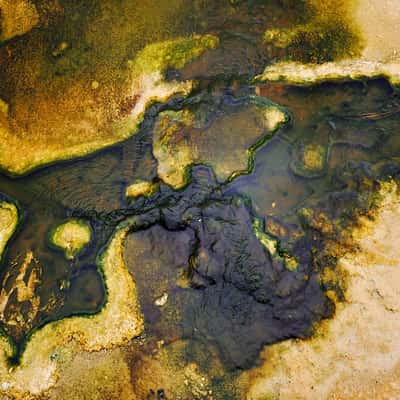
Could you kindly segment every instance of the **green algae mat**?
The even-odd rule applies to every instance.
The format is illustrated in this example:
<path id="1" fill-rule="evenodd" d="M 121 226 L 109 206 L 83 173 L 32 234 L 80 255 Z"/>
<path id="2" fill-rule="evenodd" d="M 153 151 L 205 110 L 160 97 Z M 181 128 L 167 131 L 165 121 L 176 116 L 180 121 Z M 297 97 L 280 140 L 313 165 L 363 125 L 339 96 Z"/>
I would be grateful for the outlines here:
<path id="1" fill-rule="evenodd" d="M 398 227 L 400 222 L 400 139 L 398 134 L 400 125 L 400 45 L 392 21 L 400 22 L 400 9 L 387 0 L 332 1 L 302 0 L 161 0 L 0 0 L 0 392 L 3 399 L 49 399 L 198 400 L 335 399 L 396 398 L 395 382 L 400 378 L 400 347 L 393 338 L 400 327 Z"/>

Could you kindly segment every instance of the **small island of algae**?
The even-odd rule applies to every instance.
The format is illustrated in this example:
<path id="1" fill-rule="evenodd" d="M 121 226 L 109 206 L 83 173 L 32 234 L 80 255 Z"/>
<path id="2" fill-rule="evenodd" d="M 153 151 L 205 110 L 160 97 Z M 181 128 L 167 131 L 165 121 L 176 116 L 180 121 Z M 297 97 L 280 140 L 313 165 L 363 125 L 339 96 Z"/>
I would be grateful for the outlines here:
<path id="1" fill-rule="evenodd" d="M 319 144 L 307 143 L 308 144 L 300 143 L 295 147 L 295 151 L 296 150 L 292 156 L 292 159 L 290 165 L 292 171 L 296 174 L 300 176 L 311 178 L 318 177 L 322 175 L 325 171 L 328 157 L 328 151 L 327 146 L 323 146 Z"/>
<path id="2" fill-rule="evenodd" d="M 53 230 L 50 234 L 50 242 L 55 246 L 63 250 L 66 258 L 71 259 L 75 258 L 84 248 L 91 240 L 91 229 L 89 225 L 85 222 L 80 220 L 70 220 L 65 223 L 60 225 Z"/>
<path id="3" fill-rule="evenodd" d="M 150 196 L 157 190 L 158 186 L 158 184 L 147 181 L 141 180 L 136 180 L 136 181 L 129 185 L 126 189 L 126 197 L 129 198 L 135 198 L 141 196 L 149 197 Z"/>

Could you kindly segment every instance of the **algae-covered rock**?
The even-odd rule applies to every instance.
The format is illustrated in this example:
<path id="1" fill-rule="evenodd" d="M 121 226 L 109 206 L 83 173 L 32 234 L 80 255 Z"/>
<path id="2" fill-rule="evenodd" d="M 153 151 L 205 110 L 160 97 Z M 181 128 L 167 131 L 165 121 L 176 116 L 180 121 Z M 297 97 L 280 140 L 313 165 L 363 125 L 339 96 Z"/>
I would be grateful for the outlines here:
<path id="1" fill-rule="evenodd" d="M 100 84 L 95 91 L 92 83 L 79 87 L 73 85 L 65 89 L 65 97 L 53 99 L 51 111 L 46 103 L 34 103 L 36 108 L 34 112 L 42 117 L 20 124 L 18 111 L 24 107 L 17 108 L 17 112 L 6 118 L 0 118 L 0 166 L 13 174 L 24 174 L 41 165 L 60 160 L 86 155 L 94 151 L 124 140 L 136 132 L 148 106 L 155 102 L 165 102 L 174 94 L 188 95 L 193 87 L 193 81 L 164 80 L 165 71 L 169 68 L 179 69 L 205 51 L 217 47 L 218 39 L 211 35 L 193 35 L 150 44 L 137 53 L 133 59 L 127 61 L 121 86 L 117 96 L 114 88 L 109 94 L 107 100 L 103 99 L 105 92 L 97 93 L 100 89 Z M 52 118 L 51 123 L 38 127 L 43 119 Z M 63 114 L 56 113 L 57 109 L 64 110 Z M 72 104 L 69 99 L 75 99 Z M 21 118 L 26 118 L 24 113 Z M 103 90 L 111 90 L 107 87 Z"/>
<path id="2" fill-rule="evenodd" d="M 155 208 L 151 198 L 136 207 L 143 212 L 135 230 L 129 236 L 125 253 L 128 267 L 132 270 L 138 281 L 138 294 L 143 308 L 156 317 L 146 332 L 160 334 L 160 339 L 178 335 L 183 331 L 184 337 L 215 344 L 227 368 L 245 367 L 252 364 L 258 354 L 261 345 L 291 335 L 303 337 L 311 334 L 312 323 L 330 314 L 330 303 L 324 294 L 310 262 L 310 257 L 304 243 L 298 242 L 295 253 L 277 247 L 278 241 L 267 237 L 259 222 L 255 222 L 248 203 L 242 198 L 223 194 L 210 168 L 195 165 L 192 169 L 190 182 L 183 190 L 176 191 L 162 184 L 156 199 L 165 196 L 161 207 Z M 153 302 L 168 292 L 168 302 L 160 310 Z M 150 211 L 143 214 L 144 207 Z"/>
<path id="3" fill-rule="evenodd" d="M 272 43 L 275 47 L 285 48 L 290 45 L 296 32 L 294 31 L 287 30 L 281 29 L 268 29 L 264 34 L 264 42 L 268 43 Z"/>
<path id="4" fill-rule="evenodd" d="M 299 266 L 298 260 L 294 257 L 282 251 L 279 247 L 279 243 L 277 239 L 265 231 L 263 221 L 258 218 L 253 218 L 252 225 L 254 234 L 260 242 L 269 253 L 272 259 L 282 265 L 284 265 L 287 270 L 291 271 L 295 271 Z"/>
<path id="5" fill-rule="evenodd" d="M 219 181 L 226 181 L 239 174 L 252 171 L 253 152 L 266 141 L 283 124 L 289 120 L 289 115 L 285 109 L 265 99 L 258 97 L 250 97 L 239 100 L 235 106 L 223 106 L 223 114 L 209 117 L 206 124 L 202 119 L 202 115 L 185 109 L 178 111 L 165 111 L 159 115 L 153 133 L 153 153 L 158 162 L 158 176 L 166 183 L 176 189 L 183 188 L 188 182 L 189 167 L 193 164 L 206 164 L 212 167 Z"/>
<path id="6" fill-rule="evenodd" d="M 75 258 L 84 248 L 90 241 L 92 232 L 90 226 L 85 221 L 77 220 L 70 220 L 56 227 L 50 234 L 50 240 L 53 245 L 63 250 L 66 258 L 71 259 Z"/>
<path id="7" fill-rule="evenodd" d="M 266 233 L 263 226 L 263 222 L 261 219 L 255 218 L 254 218 L 252 222 L 253 231 L 257 238 L 260 242 L 268 251 L 271 256 L 274 256 L 277 252 L 277 243 L 276 239 L 275 239 Z"/>
<path id="8" fill-rule="evenodd" d="M 150 196 L 157 190 L 158 186 L 156 183 L 154 183 L 147 181 L 141 180 L 137 180 L 126 188 L 126 197 L 131 198 L 135 198 L 141 196 L 149 197 Z"/>
<path id="9" fill-rule="evenodd" d="M 132 109 L 124 110 L 122 114 L 129 114 L 120 120 L 115 122 L 114 129 L 116 133 L 123 131 L 125 136 L 130 136 L 140 122 L 144 112 L 149 103 L 157 101 L 165 101 L 174 94 L 181 94 L 185 95 L 189 94 L 193 86 L 193 81 L 180 82 L 176 81 L 164 81 L 164 72 L 169 68 L 178 69 L 182 68 L 185 64 L 202 54 L 206 50 L 215 48 L 218 44 L 218 38 L 211 35 L 196 35 L 191 37 L 175 39 L 159 43 L 154 43 L 147 46 L 141 51 L 137 55 L 134 60 L 129 60 L 127 64 L 130 72 L 130 79 L 131 84 L 127 94 L 127 98 L 132 100 Z"/>
<path id="10" fill-rule="evenodd" d="M 22 35 L 28 32 L 39 23 L 39 16 L 36 8 L 34 2 L 27 0 L 0 0 L 0 43 L 13 38 L 13 37 Z"/>

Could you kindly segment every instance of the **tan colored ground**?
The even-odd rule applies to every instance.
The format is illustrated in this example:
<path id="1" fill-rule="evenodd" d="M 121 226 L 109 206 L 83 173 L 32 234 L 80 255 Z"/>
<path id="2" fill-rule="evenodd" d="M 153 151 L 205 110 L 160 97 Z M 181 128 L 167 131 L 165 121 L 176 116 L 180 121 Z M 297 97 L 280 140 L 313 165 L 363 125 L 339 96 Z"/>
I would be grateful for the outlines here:
<path id="1" fill-rule="evenodd" d="M 395 85 L 400 84 L 400 2 L 396 0 L 357 0 L 348 4 L 349 21 L 353 24 L 360 37 L 360 44 L 359 55 L 342 60 L 320 64 L 309 64 L 305 65 L 294 62 L 281 62 L 266 68 L 263 74 L 257 78 L 262 81 L 271 81 L 284 80 L 298 84 L 308 84 L 330 80 L 357 79 L 370 78 L 385 76 Z M 310 3 L 314 3 L 317 8 L 323 9 L 328 2 L 319 2 L 319 0 L 309 0 Z"/>
<path id="2" fill-rule="evenodd" d="M 366 60 L 372 61 L 391 62 L 395 61 L 400 62 L 400 2 L 397 0 L 356 0 L 352 15 L 360 30 L 365 42 L 365 47 L 362 52 L 362 58 Z"/>
<path id="3" fill-rule="evenodd" d="M 51 400 L 141 400 L 134 393 L 131 381 L 131 373 L 123 352 L 119 349 L 115 349 L 92 353 L 84 352 L 79 353 L 68 362 L 63 364 L 60 371 L 60 379 L 55 387 L 50 390 L 48 398 Z"/>
<path id="4" fill-rule="evenodd" d="M 157 391 L 161 389 L 164 391 L 166 398 L 188 400 L 213 400 L 213 393 L 210 383 L 210 376 L 222 378 L 223 370 L 218 362 L 216 353 L 206 374 L 197 364 L 186 360 L 189 342 L 179 340 L 167 345 L 161 342 L 158 348 L 151 352 L 143 353 L 138 357 L 131 354 L 130 350 L 125 347 L 91 353 L 81 352 L 70 356 L 60 367 L 60 378 L 57 382 L 46 394 L 46 399 L 53 400 L 135 400 L 157 400 Z"/>
<path id="5" fill-rule="evenodd" d="M 365 219 L 361 221 L 361 228 L 354 231 L 354 237 L 361 247 L 356 254 L 347 254 L 340 262 L 341 275 L 347 286 L 346 299 L 345 303 L 338 303 L 335 317 L 323 323 L 318 327 L 316 336 L 308 340 L 292 340 L 267 347 L 262 354 L 262 365 L 243 375 L 243 379 L 249 379 L 251 385 L 246 396 L 246 400 L 285 399 L 291 400 L 300 399 L 314 400 L 337 399 L 388 399 L 398 399 L 400 391 L 400 346 L 397 333 L 400 329 L 400 248 L 399 244 L 400 232 L 400 199 L 396 186 L 392 186 L 386 194 L 374 221 Z"/>
<path id="6" fill-rule="evenodd" d="M 91 229 L 89 225 L 84 221 L 76 220 L 71 220 L 55 228 L 50 237 L 51 242 L 56 246 L 64 250 L 65 256 L 68 259 L 72 259 L 81 252 L 86 245 L 90 242 L 91 238 Z"/>
<path id="7" fill-rule="evenodd" d="M 224 373 L 218 360 L 218 356 L 215 353 L 210 360 L 207 371 L 202 370 L 197 364 L 188 360 L 187 353 L 190 352 L 187 341 L 180 340 L 167 345 L 160 344 L 159 349 L 152 354 L 141 356 L 132 367 L 132 375 L 134 383 L 134 391 L 138 400 L 146 399 L 148 395 L 151 391 L 156 394 L 158 389 L 162 388 L 167 399 L 198 400 L 214 400 L 210 377 L 218 378 L 222 378 Z M 154 394 L 154 397 L 148 397 L 152 400 L 158 399 Z"/>

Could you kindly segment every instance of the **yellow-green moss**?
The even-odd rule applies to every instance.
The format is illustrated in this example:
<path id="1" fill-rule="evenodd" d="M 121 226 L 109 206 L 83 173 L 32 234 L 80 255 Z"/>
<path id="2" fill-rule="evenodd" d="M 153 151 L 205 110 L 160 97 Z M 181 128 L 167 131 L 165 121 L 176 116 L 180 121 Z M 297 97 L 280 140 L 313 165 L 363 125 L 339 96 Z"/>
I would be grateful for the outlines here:
<path id="1" fill-rule="evenodd" d="M 181 188 L 187 184 L 187 168 L 197 159 L 198 154 L 195 148 L 194 150 L 186 138 L 177 139 L 178 133 L 193 123 L 194 117 L 188 110 L 176 111 L 178 112 L 168 111 L 161 113 L 155 126 L 153 138 L 153 153 L 158 163 L 158 175 L 163 181 L 176 189 Z"/>
<path id="2" fill-rule="evenodd" d="M 0 42 L 11 39 L 16 36 L 22 35 L 29 31 L 39 23 L 39 16 L 34 3 L 29 0 L 0 0 Z"/>
<path id="3" fill-rule="evenodd" d="M 190 61 L 200 56 L 205 50 L 216 48 L 219 42 L 217 37 L 212 35 L 196 35 L 186 38 L 180 38 L 147 45 L 143 50 L 139 52 L 134 61 L 130 62 L 129 65 L 132 69 L 133 73 L 139 76 L 143 74 L 147 74 L 155 72 L 163 72 L 168 68 L 181 69 Z"/>
<path id="4" fill-rule="evenodd" d="M 257 238 L 260 242 L 266 249 L 274 260 L 283 263 L 283 264 L 287 270 L 294 271 L 297 269 L 299 264 L 296 258 L 285 253 L 281 251 L 278 251 L 278 247 L 279 243 L 275 238 L 266 233 L 264 229 L 262 220 L 258 218 L 253 218 L 252 225 L 253 231 Z"/>
<path id="5" fill-rule="evenodd" d="M 285 268 L 290 271 L 295 271 L 297 270 L 299 266 L 299 262 L 298 261 L 295 257 L 285 254 L 282 257 L 284 261 Z"/>
<path id="6" fill-rule="evenodd" d="M 293 172 L 298 175 L 311 178 L 321 176 L 325 172 L 328 158 L 328 146 L 312 143 L 299 143 L 298 145 L 293 147 L 292 159 L 290 165 Z"/>
<path id="7" fill-rule="evenodd" d="M 7 117 L 8 116 L 9 106 L 4 100 L 0 99 L 0 113 L 4 114 L 3 115 L 3 117 Z"/>
<path id="8" fill-rule="evenodd" d="M 84 221 L 80 220 L 71 220 L 60 225 L 53 230 L 50 234 L 50 239 L 51 243 L 57 247 L 63 249 L 66 259 L 72 259 L 78 255 L 91 240 L 91 229 L 89 225 Z"/>
<path id="9" fill-rule="evenodd" d="M 311 170 L 322 170 L 324 166 L 325 160 L 325 150 L 322 146 L 318 145 L 315 146 L 311 144 L 305 146 L 303 157 L 303 163 L 305 168 Z"/>
<path id="10" fill-rule="evenodd" d="M 361 48 L 360 40 L 358 35 L 351 26 L 340 18 L 324 17 L 298 28 L 293 36 L 290 44 L 291 58 L 304 62 L 319 63 L 353 57 L 360 54 Z"/>
<path id="11" fill-rule="evenodd" d="M 95 105 L 98 98 L 89 84 L 90 93 L 82 97 L 81 91 L 86 89 L 72 87 L 68 96 L 74 99 L 74 104 L 68 104 L 69 112 L 77 117 L 66 126 L 52 128 L 49 132 L 50 136 L 42 132 L 34 134 L 21 127 L 9 116 L 0 116 L 0 166 L 14 174 L 24 174 L 41 165 L 57 161 L 85 155 L 124 140 L 136 132 L 148 106 L 155 101 L 163 102 L 175 94 L 189 95 L 195 83 L 191 81 L 164 81 L 164 71 L 169 68 L 180 68 L 208 49 L 217 47 L 218 39 L 211 35 L 196 35 L 186 38 L 178 38 L 148 45 L 136 55 L 134 59 L 127 62 L 127 79 L 117 101 L 115 94 L 102 107 Z M 61 124 L 63 116 L 59 116 L 51 124 Z M 65 97 L 59 107 L 67 107 Z M 51 111 L 59 106 L 54 103 Z M 76 104 L 77 96 L 80 100 Z M 46 112 L 50 112 L 46 106 Z"/>

